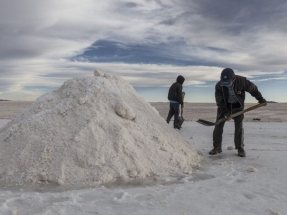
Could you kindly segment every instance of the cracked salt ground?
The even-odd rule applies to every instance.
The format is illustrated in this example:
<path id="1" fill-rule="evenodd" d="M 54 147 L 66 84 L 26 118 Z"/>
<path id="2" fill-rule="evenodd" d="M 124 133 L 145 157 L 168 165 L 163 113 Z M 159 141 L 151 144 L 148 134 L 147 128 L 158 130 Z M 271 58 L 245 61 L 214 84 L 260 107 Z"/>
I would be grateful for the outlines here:
<path id="1" fill-rule="evenodd" d="M 178 132 L 194 147 L 201 152 L 202 162 L 201 168 L 193 173 L 199 173 L 199 177 L 211 177 L 206 180 L 187 181 L 188 176 L 182 179 L 176 178 L 182 182 L 165 185 L 159 184 L 145 185 L 140 183 L 129 186 L 122 184 L 109 188 L 103 186 L 96 188 L 63 191 L 59 192 L 58 188 L 46 188 L 43 193 L 30 190 L 20 190 L 0 187 L 0 215 L 14 215 L 46 215 L 51 214 L 60 215 L 116 214 L 120 215 L 127 214 L 185 215 L 246 215 L 287 215 L 286 201 L 287 197 L 287 191 L 286 152 L 287 148 L 286 135 L 287 123 L 245 123 L 245 146 L 248 157 L 244 158 L 236 157 L 236 150 L 227 150 L 228 146 L 232 145 L 233 141 L 232 135 L 224 136 L 223 145 L 223 152 L 219 155 L 209 156 L 208 152 L 212 147 L 212 128 L 203 127 L 195 122 L 184 122 L 184 127 Z M 233 127 L 228 125 L 225 132 L 232 133 Z M 272 140 L 274 135 L 276 135 L 276 141 Z M 255 127 L 260 124 L 260 130 Z M 265 134 L 264 138 L 260 135 Z"/>

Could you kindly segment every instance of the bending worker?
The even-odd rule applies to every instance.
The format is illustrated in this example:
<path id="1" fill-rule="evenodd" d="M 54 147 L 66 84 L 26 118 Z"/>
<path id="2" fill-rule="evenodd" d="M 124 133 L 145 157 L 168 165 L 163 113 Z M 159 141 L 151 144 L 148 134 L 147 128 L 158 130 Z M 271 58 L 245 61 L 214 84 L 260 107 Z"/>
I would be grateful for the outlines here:
<path id="1" fill-rule="evenodd" d="M 245 91 L 250 93 L 254 97 L 258 100 L 259 103 L 265 103 L 266 101 L 258 90 L 257 86 L 250 81 L 243 77 L 235 74 L 233 70 L 229 68 L 227 68 L 222 71 L 221 76 L 221 80 L 216 84 L 215 89 L 215 95 L 216 103 L 218 107 L 217 112 L 217 120 L 225 117 L 227 120 L 231 120 L 230 115 L 238 112 L 244 110 Z M 241 115 L 234 117 L 235 128 L 235 132 L 234 137 L 235 147 L 238 151 L 238 156 L 245 157 L 246 153 L 244 149 L 244 139 L 243 120 L 244 116 L 242 113 Z M 213 133 L 213 149 L 209 153 L 210 155 L 214 155 L 222 152 L 222 139 L 223 129 L 225 122 L 224 121 L 215 126 Z"/>

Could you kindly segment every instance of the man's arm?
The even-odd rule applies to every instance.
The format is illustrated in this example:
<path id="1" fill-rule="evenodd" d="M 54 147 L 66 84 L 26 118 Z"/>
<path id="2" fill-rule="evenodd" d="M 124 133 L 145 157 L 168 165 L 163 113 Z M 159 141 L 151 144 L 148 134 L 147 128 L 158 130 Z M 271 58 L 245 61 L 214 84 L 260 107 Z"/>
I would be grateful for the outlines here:
<path id="1" fill-rule="evenodd" d="M 249 92 L 251 95 L 257 99 L 259 103 L 263 103 L 267 101 L 263 98 L 263 97 L 261 93 L 259 91 L 256 85 L 250 81 L 246 79 L 245 80 L 245 91 Z"/>
<path id="2" fill-rule="evenodd" d="M 181 94 L 182 94 L 182 86 L 179 86 L 177 90 L 177 94 L 179 105 L 180 103 L 183 107 L 183 102 Z"/>

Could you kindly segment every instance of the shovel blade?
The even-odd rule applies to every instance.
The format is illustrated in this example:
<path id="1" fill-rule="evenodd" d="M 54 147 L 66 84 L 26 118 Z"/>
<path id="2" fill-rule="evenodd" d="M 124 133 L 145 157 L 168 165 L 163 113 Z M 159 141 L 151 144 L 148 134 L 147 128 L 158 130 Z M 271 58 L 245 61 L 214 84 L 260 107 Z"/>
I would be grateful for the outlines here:
<path id="1" fill-rule="evenodd" d="M 208 126 L 212 126 L 216 125 L 216 123 L 204 120 L 200 119 L 198 120 L 197 121 L 197 122 L 203 125 Z"/>

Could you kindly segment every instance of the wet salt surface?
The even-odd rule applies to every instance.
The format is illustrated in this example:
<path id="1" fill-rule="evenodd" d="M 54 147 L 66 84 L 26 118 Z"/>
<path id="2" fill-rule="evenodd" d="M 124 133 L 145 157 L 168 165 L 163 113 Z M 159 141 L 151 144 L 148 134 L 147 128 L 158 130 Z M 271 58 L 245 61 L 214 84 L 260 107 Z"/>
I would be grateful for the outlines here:
<path id="1" fill-rule="evenodd" d="M 53 184 L 28 184 L 24 185 L 12 184 L 0 183 L 0 191 L 23 192 L 31 192 L 48 193 L 46 192 L 53 193 L 64 192 L 68 191 L 86 189 L 96 189 L 100 187 L 104 187 L 111 190 L 116 189 L 124 189 L 142 187 L 140 188 L 158 186 L 160 185 L 165 186 L 176 184 L 183 184 L 189 182 L 197 182 L 203 180 L 208 180 L 214 178 L 214 176 L 206 173 L 194 172 L 192 176 L 188 176 L 157 178 L 135 179 L 136 180 L 127 181 L 119 180 L 114 182 L 108 183 L 103 184 L 98 186 L 69 186 Z"/>

